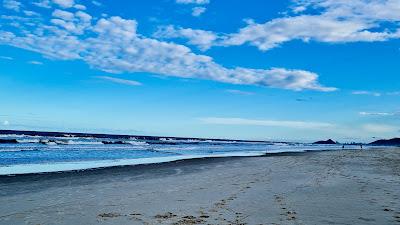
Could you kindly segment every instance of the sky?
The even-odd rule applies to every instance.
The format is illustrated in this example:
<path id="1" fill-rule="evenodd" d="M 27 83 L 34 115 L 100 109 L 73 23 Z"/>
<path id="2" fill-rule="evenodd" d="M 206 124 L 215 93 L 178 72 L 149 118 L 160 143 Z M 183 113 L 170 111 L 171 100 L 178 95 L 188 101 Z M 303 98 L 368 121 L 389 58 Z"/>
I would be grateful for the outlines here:
<path id="1" fill-rule="evenodd" d="M 148 0 L 144 1 L 104 0 L 0 0 L 0 129 L 11 129 L 151 135 L 307 142 L 331 138 L 342 142 L 365 141 L 400 136 L 400 0 L 287 0 L 277 1 L 255 0 L 240 1 L 204 0 Z"/>

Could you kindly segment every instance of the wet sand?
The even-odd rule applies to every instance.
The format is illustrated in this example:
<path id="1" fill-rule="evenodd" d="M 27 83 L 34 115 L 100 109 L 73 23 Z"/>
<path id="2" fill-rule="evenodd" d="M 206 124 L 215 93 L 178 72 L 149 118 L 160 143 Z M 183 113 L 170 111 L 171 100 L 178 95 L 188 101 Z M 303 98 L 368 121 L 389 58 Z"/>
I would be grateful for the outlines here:
<path id="1" fill-rule="evenodd" d="M 13 177 L 0 177 L 0 224 L 133 224 L 400 224 L 400 149 L 379 150 L 363 151 L 356 150 L 342 151 L 314 152 L 295 154 L 283 154 L 261 157 L 210 159 L 198 159 L 154 165 L 130 166 L 87 171 L 17 176 Z"/>

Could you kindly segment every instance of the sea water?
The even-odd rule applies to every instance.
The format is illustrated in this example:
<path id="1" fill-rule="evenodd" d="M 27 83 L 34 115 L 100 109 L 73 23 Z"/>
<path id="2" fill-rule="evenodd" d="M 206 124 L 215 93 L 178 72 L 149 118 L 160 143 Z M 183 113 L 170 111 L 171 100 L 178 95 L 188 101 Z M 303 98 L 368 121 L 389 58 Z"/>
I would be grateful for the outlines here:
<path id="1" fill-rule="evenodd" d="M 115 166 L 135 165 L 168 162 L 178 160 L 211 157 L 254 156 L 259 156 L 269 154 L 287 152 L 297 152 L 327 150 L 337 150 L 342 149 L 342 145 L 321 145 L 297 143 L 229 141 L 202 140 L 163 138 L 148 140 L 138 140 L 134 138 L 117 139 L 113 138 L 78 137 L 54 137 L 19 135 L 0 135 L 0 139 L 5 140 L 16 140 L 18 143 L 4 143 L 0 144 L 0 175 L 6 175 L 53 172 L 90 169 Z M 361 146 L 353 145 L 348 145 L 345 149 L 359 149 Z"/>

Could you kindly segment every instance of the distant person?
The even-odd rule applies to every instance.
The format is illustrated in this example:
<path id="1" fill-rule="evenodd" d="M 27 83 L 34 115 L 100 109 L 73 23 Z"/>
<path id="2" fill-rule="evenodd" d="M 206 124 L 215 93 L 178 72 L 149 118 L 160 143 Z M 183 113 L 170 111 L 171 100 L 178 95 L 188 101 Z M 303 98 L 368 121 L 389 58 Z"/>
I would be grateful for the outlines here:
<path id="1" fill-rule="evenodd" d="M 345 146 L 343 144 L 342 148 L 343 150 Z"/>
<path id="2" fill-rule="evenodd" d="M 363 145 L 361 143 L 360 145 L 361 151 L 363 149 Z"/>

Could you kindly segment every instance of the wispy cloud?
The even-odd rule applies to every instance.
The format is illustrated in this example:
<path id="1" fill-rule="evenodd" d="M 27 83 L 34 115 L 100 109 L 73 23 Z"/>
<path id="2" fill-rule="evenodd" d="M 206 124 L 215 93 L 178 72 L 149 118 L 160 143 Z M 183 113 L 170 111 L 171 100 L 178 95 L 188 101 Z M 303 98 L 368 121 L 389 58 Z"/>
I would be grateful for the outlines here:
<path id="1" fill-rule="evenodd" d="M 214 33 L 209 31 L 200 30 L 196 29 L 186 28 L 177 27 L 169 25 L 170 26 L 159 26 L 157 30 L 153 35 L 155 37 L 160 39 L 183 38 L 190 40 L 186 43 L 188 44 L 197 46 L 200 50 L 205 51 L 209 49 L 213 44 L 215 40 L 217 40 L 218 36 Z"/>
<path id="2" fill-rule="evenodd" d="M 193 8 L 192 9 L 192 16 L 197 17 L 201 16 L 202 14 L 206 12 L 206 8 L 204 7 L 195 7 Z"/>
<path id="3" fill-rule="evenodd" d="M 21 7 L 22 7 L 22 5 L 19 1 L 13 0 L 3 0 L 3 7 L 7 9 L 13 10 L 19 12 Z"/>
<path id="4" fill-rule="evenodd" d="M 210 3 L 210 0 L 176 0 L 177 5 L 178 4 L 195 5 L 203 5 L 201 6 L 197 6 L 192 8 L 192 16 L 197 17 L 201 16 L 207 9 L 207 8 L 203 6 L 206 5 Z"/>
<path id="5" fill-rule="evenodd" d="M 388 92 L 387 95 L 392 96 L 400 96 L 400 91 L 396 91 L 392 92 Z"/>
<path id="6" fill-rule="evenodd" d="M 255 126 L 279 127 L 293 128 L 300 129 L 319 129 L 334 128 L 336 125 L 329 123 L 318 122 L 300 121 L 296 121 L 274 120 L 258 120 L 254 119 L 236 118 L 213 117 L 209 117 L 205 118 L 200 118 L 200 121 L 207 124 L 224 125 L 232 125 Z"/>
<path id="7" fill-rule="evenodd" d="M 0 59 L 7 60 L 13 60 L 14 58 L 6 56 L 0 56 Z"/>
<path id="8" fill-rule="evenodd" d="M 353 91 L 352 94 L 355 95 L 367 95 L 376 97 L 387 96 L 400 96 L 400 91 L 385 92 L 369 91 L 361 90 L 363 91 Z"/>
<path id="9" fill-rule="evenodd" d="M 251 95 L 253 95 L 256 93 L 252 92 L 244 91 L 233 89 L 229 89 L 225 91 L 232 94 L 243 95 L 247 96 Z"/>
<path id="10" fill-rule="evenodd" d="M 93 5 L 98 6 L 102 6 L 103 4 L 101 2 L 93 0 L 92 3 Z"/>
<path id="11" fill-rule="evenodd" d="M 368 95 L 376 97 L 378 97 L 382 96 L 382 93 L 378 92 L 368 91 L 353 91 L 352 94 L 355 95 Z"/>
<path id="12" fill-rule="evenodd" d="M 50 0 L 39 0 L 37 1 L 32 3 L 32 4 L 37 6 L 38 7 L 44 8 L 48 9 L 51 8 L 50 4 Z"/>
<path id="13" fill-rule="evenodd" d="M 264 127 L 266 132 L 270 132 L 277 128 L 285 129 L 285 132 L 292 132 L 298 130 L 313 132 L 317 132 L 326 138 L 331 137 L 351 137 L 351 141 L 358 138 L 369 139 L 374 136 L 387 136 L 385 137 L 396 136 L 400 131 L 400 126 L 382 123 L 367 123 L 355 125 L 343 124 L 335 124 L 323 122 L 307 121 L 298 121 L 276 120 L 264 120 L 240 118 L 218 117 L 206 117 L 197 119 L 202 123 L 209 125 L 232 126 L 232 129 L 235 129 L 242 130 L 245 125 L 247 130 L 252 128 L 250 127 Z M 226 127 L 224 129 L 231 129 Z"/>
<path id="14" fill-rule="evenodd" d="M 74 7 L 75 9 L 82 10 L 86 10 L 87 9 L 86 6 L 79 4 L 75 4 Z"/>
<path id="15" fill-rule="evenodd" d="M 39 17 L 40 15 L 41 14 L 28 10 L 24 10 L 23 13 L 27 16 L 35 17 Z"/>
<path id="16" fill-rule="evenodd" d="M 399 132 L 400 128 L 395 126 L 382 124 L 366 124 L 362 126 L 365 132 L 366 131 L 372 133 L 392 133 Z"/>
<path id="17" fill-rule="evenodd" d="M 52 0 L 53 2 L 63 8 L 70 8 L 74 6 L 75 2 L 74 0 Z"/>
<path id="18" fill-rule="evenodd" d="M 176 3 L 181 4 L 193 4 L 202 5 L 209 4 L 210 2 L 210 0 L 176 0 Z"/>
<path id="19" fill-rule="evenodd" d="M 35 65 L 43 65 L 43 63 L 39 61 L 29 61 L 26 63 L 30 64 Z"/>
<path id="20" fill-rule="evenodd" d="M 115 83 L 127 85 L 132 86 L 139 86 L 143 84 L 141 83 L 136 81 L 123 79 L 107 76 L 96 76 L 96 78 L 105 80 Z"/>
<path id="21" fill-rule="evenodd" d="M 360 115 L 365 116 L 392 116 L 399 115 L 399 113 L 395 113 L 381 112 L 359 112 Z"/>

